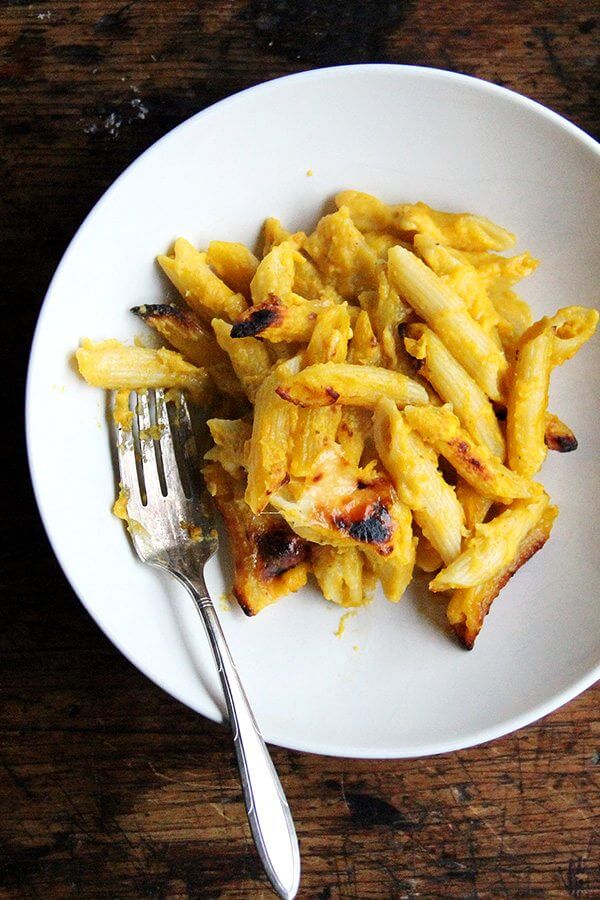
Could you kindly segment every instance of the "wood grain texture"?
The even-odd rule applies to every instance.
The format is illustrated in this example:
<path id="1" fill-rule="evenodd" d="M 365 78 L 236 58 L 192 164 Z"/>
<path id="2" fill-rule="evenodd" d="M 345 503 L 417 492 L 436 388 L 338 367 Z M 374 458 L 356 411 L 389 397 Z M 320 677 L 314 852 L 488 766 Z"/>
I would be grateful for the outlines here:
<path id="1" fill-rule="evenodd" d="M 523 92 L 556 110 L 592 133 L 598 133 L 598 8 L 594 0 L 500 0 L 492 5 L 468 0 L 306 3 L 299 0 L 102 2 L 98 1 L 0 2 L 0 242 L 2 337 L 9 414 L 20 421 L 27 350 L 44 291 L 67 243 L 87 211 L 120 171 L 159 136 L 194 112 L 235 91 L 273 77 L 318 66 L 351 62 L 384 61 L 437 66 L 476 75 Z M 30 496 L 21 445 L 4 437 L 1 462 L 7 477 L 9 527 L 1 545 L 4 625 L 0 633 L 3 702 L 0 709 L 0 897 L 45 898 L 238 898 L 271 896 L 249 839 L 233 755 L 226 732 L 192 714 L 146 681 L 101 635 L 73 596 L 49 550 Z M 274 755 L 297 822 L 303 857 L 302 898 L 518 897 L 594 897 L 600 894 L 598 835 L 598 690 L 591 690 L 540 723 L 483 747 L 418 761 L 372 762 L 327 759 L 275 749 Z"/>

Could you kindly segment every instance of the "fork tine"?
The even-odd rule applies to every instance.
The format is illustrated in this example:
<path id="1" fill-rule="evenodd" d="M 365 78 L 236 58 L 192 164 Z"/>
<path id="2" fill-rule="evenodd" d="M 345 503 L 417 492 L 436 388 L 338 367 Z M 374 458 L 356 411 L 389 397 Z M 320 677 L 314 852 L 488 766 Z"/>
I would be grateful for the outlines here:
<path id="1" fill-rule="evenodd" d="M 152 426 L 148 392 L 139 392 L 137 406 L 138 428 L 141 462 L 146 493 L 148 503 L 160 498 L 163 494 L 160 482 L 157 457 L 154 440 L 149 432 Z"/>
<path id="2" fill-rule="evenodd" d="M 120 424 L 116 422 L 117 442 L 116 440 L 120 482 L 128 497 L 127 505 L 131 514 L 133 509 L 141 506 L 142 501 L 136 463 L 133 436 L 131 430 L 125 428 Z M 113 392 L 113 408 L 115 403 L 116 392 Z"/>
<path id="3" fill-rule="evenodd" d="M 194 495 L 198 494 L 198 488 L 197 484 L 199 475 L 198 468 L 198 460 L 197 447 L 188 406 L 184 395 L 182 392 L 178 406 L 177 424 L 178 422 L 180 444 L 187 469 L 187 479 Z"/>
<path id="4" fill-rule="evenodd" d="M 160 448 L 166 489 L 168 495 L 175 491 L 181 492 L 182 488 L 180 475 L 175 450 L 173 436 L 163 389 L 156 389 L 155 397 L 156 422 L 160 429 Z"/>

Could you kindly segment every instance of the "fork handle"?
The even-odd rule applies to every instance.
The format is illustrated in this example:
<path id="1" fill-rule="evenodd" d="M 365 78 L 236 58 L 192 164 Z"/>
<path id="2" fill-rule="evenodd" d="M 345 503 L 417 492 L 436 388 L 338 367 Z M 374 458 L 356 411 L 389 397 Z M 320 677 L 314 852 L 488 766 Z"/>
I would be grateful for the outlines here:
<path id="1" fill-rule="evenodd" d="M 297 893 L 300 877 L 300 859 L 297 836 L 285 794 L 254 716 L 224 636 L 218 617 L 203 580 L 197 577 L 198 586 L 177 572 L 176 576 L 187 587 L 194 600 L 205 627 L 216 663 L 225 697 L 249 823 L 259 856 L 272 886 L 281 898 L 291 900 Z"/>

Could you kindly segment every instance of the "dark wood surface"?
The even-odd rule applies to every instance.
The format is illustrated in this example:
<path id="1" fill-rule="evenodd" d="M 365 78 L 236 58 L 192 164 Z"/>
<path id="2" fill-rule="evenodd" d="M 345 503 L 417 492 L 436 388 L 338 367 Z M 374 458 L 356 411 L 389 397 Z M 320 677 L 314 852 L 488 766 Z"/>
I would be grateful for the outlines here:
<path id="1" fill-rule="evenodd" d="M 593 134 L 598 131 L 598 5 L 592 0 L 350 2 L 293 0 L 120 2 L 63 0 L 28 2 L 0 2 L 0 246 L 4 403 L 16 424 L 22 420 L 22 387 L 31 334 L 47 283 L 77 225 L 114 177 L 148 145 L 186 117 L 230 93 L 269 78 L 322 65 L 374 61 L 429 65 L 472 74 L 518 90 L 548 105 Z M 271 896 L 249 838 L 233 756 L 227 734 L 170 699 L 125 661 L 90 620 L 66 584 L 38 522 L 27 478 L 22 441 L 5 426 L 2 446 L 5 504 L 2 556 L 3 613 L 0 634 L 2 702 L 0 710 L 0 897 L 231 898 Z M 417 761 L 370 762 L 330 759 L 273 749 L 296 820 L 303 854 L 302 898 L 448 897 L 591 897 L 600 895 L 598 836 L 598 691 L 591 690 L 540 723 L 480 748 Z"/>

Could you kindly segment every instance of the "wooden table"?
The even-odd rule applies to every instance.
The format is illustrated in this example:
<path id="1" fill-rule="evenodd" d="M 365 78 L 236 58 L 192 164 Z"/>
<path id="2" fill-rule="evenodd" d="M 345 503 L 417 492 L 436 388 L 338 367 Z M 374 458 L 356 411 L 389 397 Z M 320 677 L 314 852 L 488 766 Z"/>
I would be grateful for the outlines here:
<path id="1" fill-rule="evenodd" d="M 19 422 L 28 344 L 47 283 L 73 232 L 97 198 L 131 160 L 178 122 L 232 92 L 269 78 L 322 65 L 374 61 L 430 65 L 472 74 L 526 93 L 592 132 L 600 125 L 593 89 L 598 30 L 594 0 L 480 3 L 473 0 L 308 3 L 297 0 L 118 2 L 47 0 L 27 4 L 11 0 L 0 11 L 1 194 L 0 237 L 4 404 Z M 237 898 L 271 896 L 249 838 L 233 756 L 227 734 L 167 697 L 130 666 L 99 631 L 72 594 L 53 557 L 39 523 L 28 485 L 22 446 L 5 425 L 2 448 L 9 500 L 2 544 L 3 599 L 0 776 L 0 897 L 151 897 Z M 488 745 L 427 760 L 381 762 L 338 760 L 273 749 L 296 820 L 303 854 L 302 897 L 335 898 L 599 896 L 598 853 L 593 827 L 598 808 L 598 692 L 590 691 L 540 723 Z"/>

